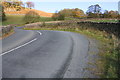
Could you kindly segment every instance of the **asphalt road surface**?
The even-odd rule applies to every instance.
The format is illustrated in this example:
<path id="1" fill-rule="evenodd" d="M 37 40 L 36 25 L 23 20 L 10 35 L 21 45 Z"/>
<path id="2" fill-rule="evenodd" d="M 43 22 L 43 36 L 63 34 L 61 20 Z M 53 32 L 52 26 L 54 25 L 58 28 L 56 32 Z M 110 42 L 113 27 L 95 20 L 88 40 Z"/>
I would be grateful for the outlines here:
<path id="1" fill-rule="evenodd" d="M 16 28 L 15 29 L 15 33 L 12 35 L 2 40 L 2 53 L 0 54 L 0 58 L 2 55 L 2 77 L 5 78 L 83 78 L 86 76 L 85 71 L 86 73 L 85 69 L 88 64 L 88 59 L 87 59 L 89 48 L 89 40 L 84 36 L 76 33 L 60 31 L 56 31 L 38 30 L 33 30 L 35 31 L 29 30 L 23 30 Z M 89 75 L 88 73 L 87 77 Z"/>

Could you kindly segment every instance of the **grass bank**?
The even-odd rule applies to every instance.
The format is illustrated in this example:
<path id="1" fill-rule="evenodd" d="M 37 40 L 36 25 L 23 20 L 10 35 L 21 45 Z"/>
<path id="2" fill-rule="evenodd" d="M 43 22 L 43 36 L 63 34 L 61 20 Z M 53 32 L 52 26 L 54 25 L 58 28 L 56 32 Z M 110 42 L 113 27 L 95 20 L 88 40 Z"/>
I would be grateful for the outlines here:
<path id="1" fill-rule="evenodd" d="M 119 42 L 117 38 L 117 36 L 116 38 L 113 34 L 111 37 L 108 33 L 102 31 L 91 29 L 86 29 L 82 28 L 82 26 L 75 24 L 72 23 L 68 25 L 62 25 L 62 26 L 58 24 L 59 25 L 44 24 L 41 28 L 41 26 L 25 28 L 23 29 L 30 30 L 54 30 L 65 31 L 76 32 L 87 36 L 91 38 L 93 38 L 100 41 L 99 53 L 99 57 L 101 57 L 95 60 L 97 61 L 93 64 L 92 65 L 98 66 L 97 67 L 94 71 L 95 75 L 100 76 L 102 78 L 118 78 L 119 75 L 118 74 L 119 66 L 118 55 L 120 52 L 118 45 L 118 41 Z"/>

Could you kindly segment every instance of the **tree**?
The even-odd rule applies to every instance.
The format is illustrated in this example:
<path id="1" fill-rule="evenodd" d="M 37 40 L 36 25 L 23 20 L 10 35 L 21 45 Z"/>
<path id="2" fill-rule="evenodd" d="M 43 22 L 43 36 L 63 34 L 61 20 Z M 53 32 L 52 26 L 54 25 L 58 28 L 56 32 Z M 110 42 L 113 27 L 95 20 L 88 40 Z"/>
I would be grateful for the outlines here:
<path id="1" fill-rule="evenodd" d="M 57 20 L 58 20 L 59 13 L 58 15 L 58 13 L 54 13 L 52 16 L 52 19 L 56 21 Z"/>
<path id="2" fill-rule="evenodd" d="M 109 14 L 110 18 L 117 18 L 119 14 L 118 11 L 114 11 L 113 10 L 109 11 Z"/>
<path id="3" fill-rule="evenodd" d="M 33 11 L 29 11 L 25 16 L 24 19 L 25 23 L 30 23 L 39 22 L 40 18 L 40 16 L 37 12 Z"/>
<path id="4" fill-rule="evenodd" d="M 72 15 L 72 9 L 64 9 L 60 11 L 58 12 L 66 17 L 71 17 Z"/>
<path id="5" fill-rule="evenodd" d="M 1 19 L 0 20 L 5 21 L 6 19 L 6 17 L 3 6 L 1 4 L 0 6 L 0 10 L 2 10 L 2 12 L 0 12 L 0 17 Z"/>
<path id="6" fill-rule="evenodd" d="M 6 1 L 2 2 L 3 7 L 4 5 L 5 10 L 10 11 L 11 10 L 20 11 L 22 9 L 22 5 L 23 5 L 22 1 L 17 0 L 15 1 Z"/>
<path id="7" fill-rule="evenodd" d="M 120 0 L 118 3 L 118 11 L 120 15 Z"/>
<path id="8" fill-rule="evenodd" d="M 17 9 L 16 10 L 16 11 L 20 11 L 22 8 L 23 2 L 19 1 L 14 2 L 11 4 L 13 4 L 13 8 Z"/>
<path id="9" fill-rule="evenodd" d="M 5 10 L 6 9 L 8 11 L 9 11 L 9 7 L 10 8 L 12 4 L 9 2 L 5 1 L 3 2 L 2 3 L 2 4 Z"/>
<path id="10" fill-rule="evenodd" d="M 100 15 L 101 13 L 101 8 L 97 3 L 96 5 L 92 5 L 88 7 L 88 9 L 86 13 L 87 13 L 88 17 L 94 17 L 92 18 L 100 17 L 99 13 Z"/>
<path id="11" fill-rule="evenodd" d="M 109 18 L 110 17 L 109 12 L 108 10 L 105 10 L 103 14 L 103 18 Z"/>
<path id="12" fill-rule="evenodd" d="M 74 8 L 76 9 L 64 9 L 60 11 L 55 13 L 52 17 L 54 20 L 64 20 L 66 16 L 67 17 L 71 17 L 78 18 L 83 18 L 87 16 L 84 14 L 84 11 L 78 8 Z"/>
<path id="13" fill-rule="evenodd" d="M 85 15 L 83 10 L 76 8 L 72 11 L 72 16 L 76 18 L 83 18 L 87 16 Z"/>
<path id="14" fill-rule="evenodd" d="M 85 17 L 84 11 L 80 9 L 76 8 L 74 9 L 64 9 L 58 12 L 61 14 L 65 16 L 66 17 L 74 17 L 78 18 Z"/>
<path id="15" fill-rule="evenodd" d="M 95 13 L 100 13 L 101 12 L 101 8 L 97 3 L 96 5 L 92 5 L 88 7 L 88 11 L 86 12 L 90 13 L 88 12 Z"/>
<path id="16" fill-rule="evenodd" d="M 31 9 L 33 6 L 34 8 L 34 3 L 29 1 L 27 3 L 26 1 L 27 7 Z"/>

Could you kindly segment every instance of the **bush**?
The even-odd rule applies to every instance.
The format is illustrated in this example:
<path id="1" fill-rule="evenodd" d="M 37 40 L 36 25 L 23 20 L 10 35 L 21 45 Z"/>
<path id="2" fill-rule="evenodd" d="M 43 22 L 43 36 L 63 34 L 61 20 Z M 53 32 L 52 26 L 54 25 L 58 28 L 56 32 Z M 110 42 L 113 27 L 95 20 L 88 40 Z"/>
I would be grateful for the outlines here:
<path id="1" fill-rule="evenodd" d="M 24 19 L 25 23 L 30 23 L 39 22 L 40 16 L 39 14 L 34 11 L 30 11 L 25 15 Z"/>
<path id="2" fill-rule="evenodd" d="M 55 13 L 52 17 L 52 19 L 56 21 L 57 20 L 65 20 L 65 16 L 59 13 Z"/>
<path id="3" fill-rule="evenodd" d="M 59 14 L 58 19 L 59 20 L 64 20 L 65 18 L 65 16 L 61 14 Z"/>
<path id="4" fill-rule="evenodd" d="M 56 14 L 53 14 L 52 19 L 56 21 L 57 19 L 58 21 L 58 13 L 54 13 Z"/>

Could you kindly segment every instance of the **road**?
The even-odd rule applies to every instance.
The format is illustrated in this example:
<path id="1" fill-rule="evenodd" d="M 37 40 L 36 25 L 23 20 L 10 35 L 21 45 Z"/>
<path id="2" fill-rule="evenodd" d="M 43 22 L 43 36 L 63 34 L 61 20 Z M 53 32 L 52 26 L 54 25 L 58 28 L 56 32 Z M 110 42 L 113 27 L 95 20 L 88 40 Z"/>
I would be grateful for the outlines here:
<path id="1" fill-rule="evenodd" d="M 2 77 L 5 78 L 82 78 L 86 76 L 85 72 L 87 71 L 85 69 L 88 64 L 88 58 L 89 44 L 89 40 L 84 36 L 76 33 L 60 31 L 56 31 L 38 30 L 33 30 L 35 31 L 29 30 L 24 30 L 16 28 L 15 29 L 15 33 L 12 35 L 2 40 L 2 52 L 0 55 L 1 57 L 2 55 Z M 87 77 L 89 75 L 88 73 Z"/>

